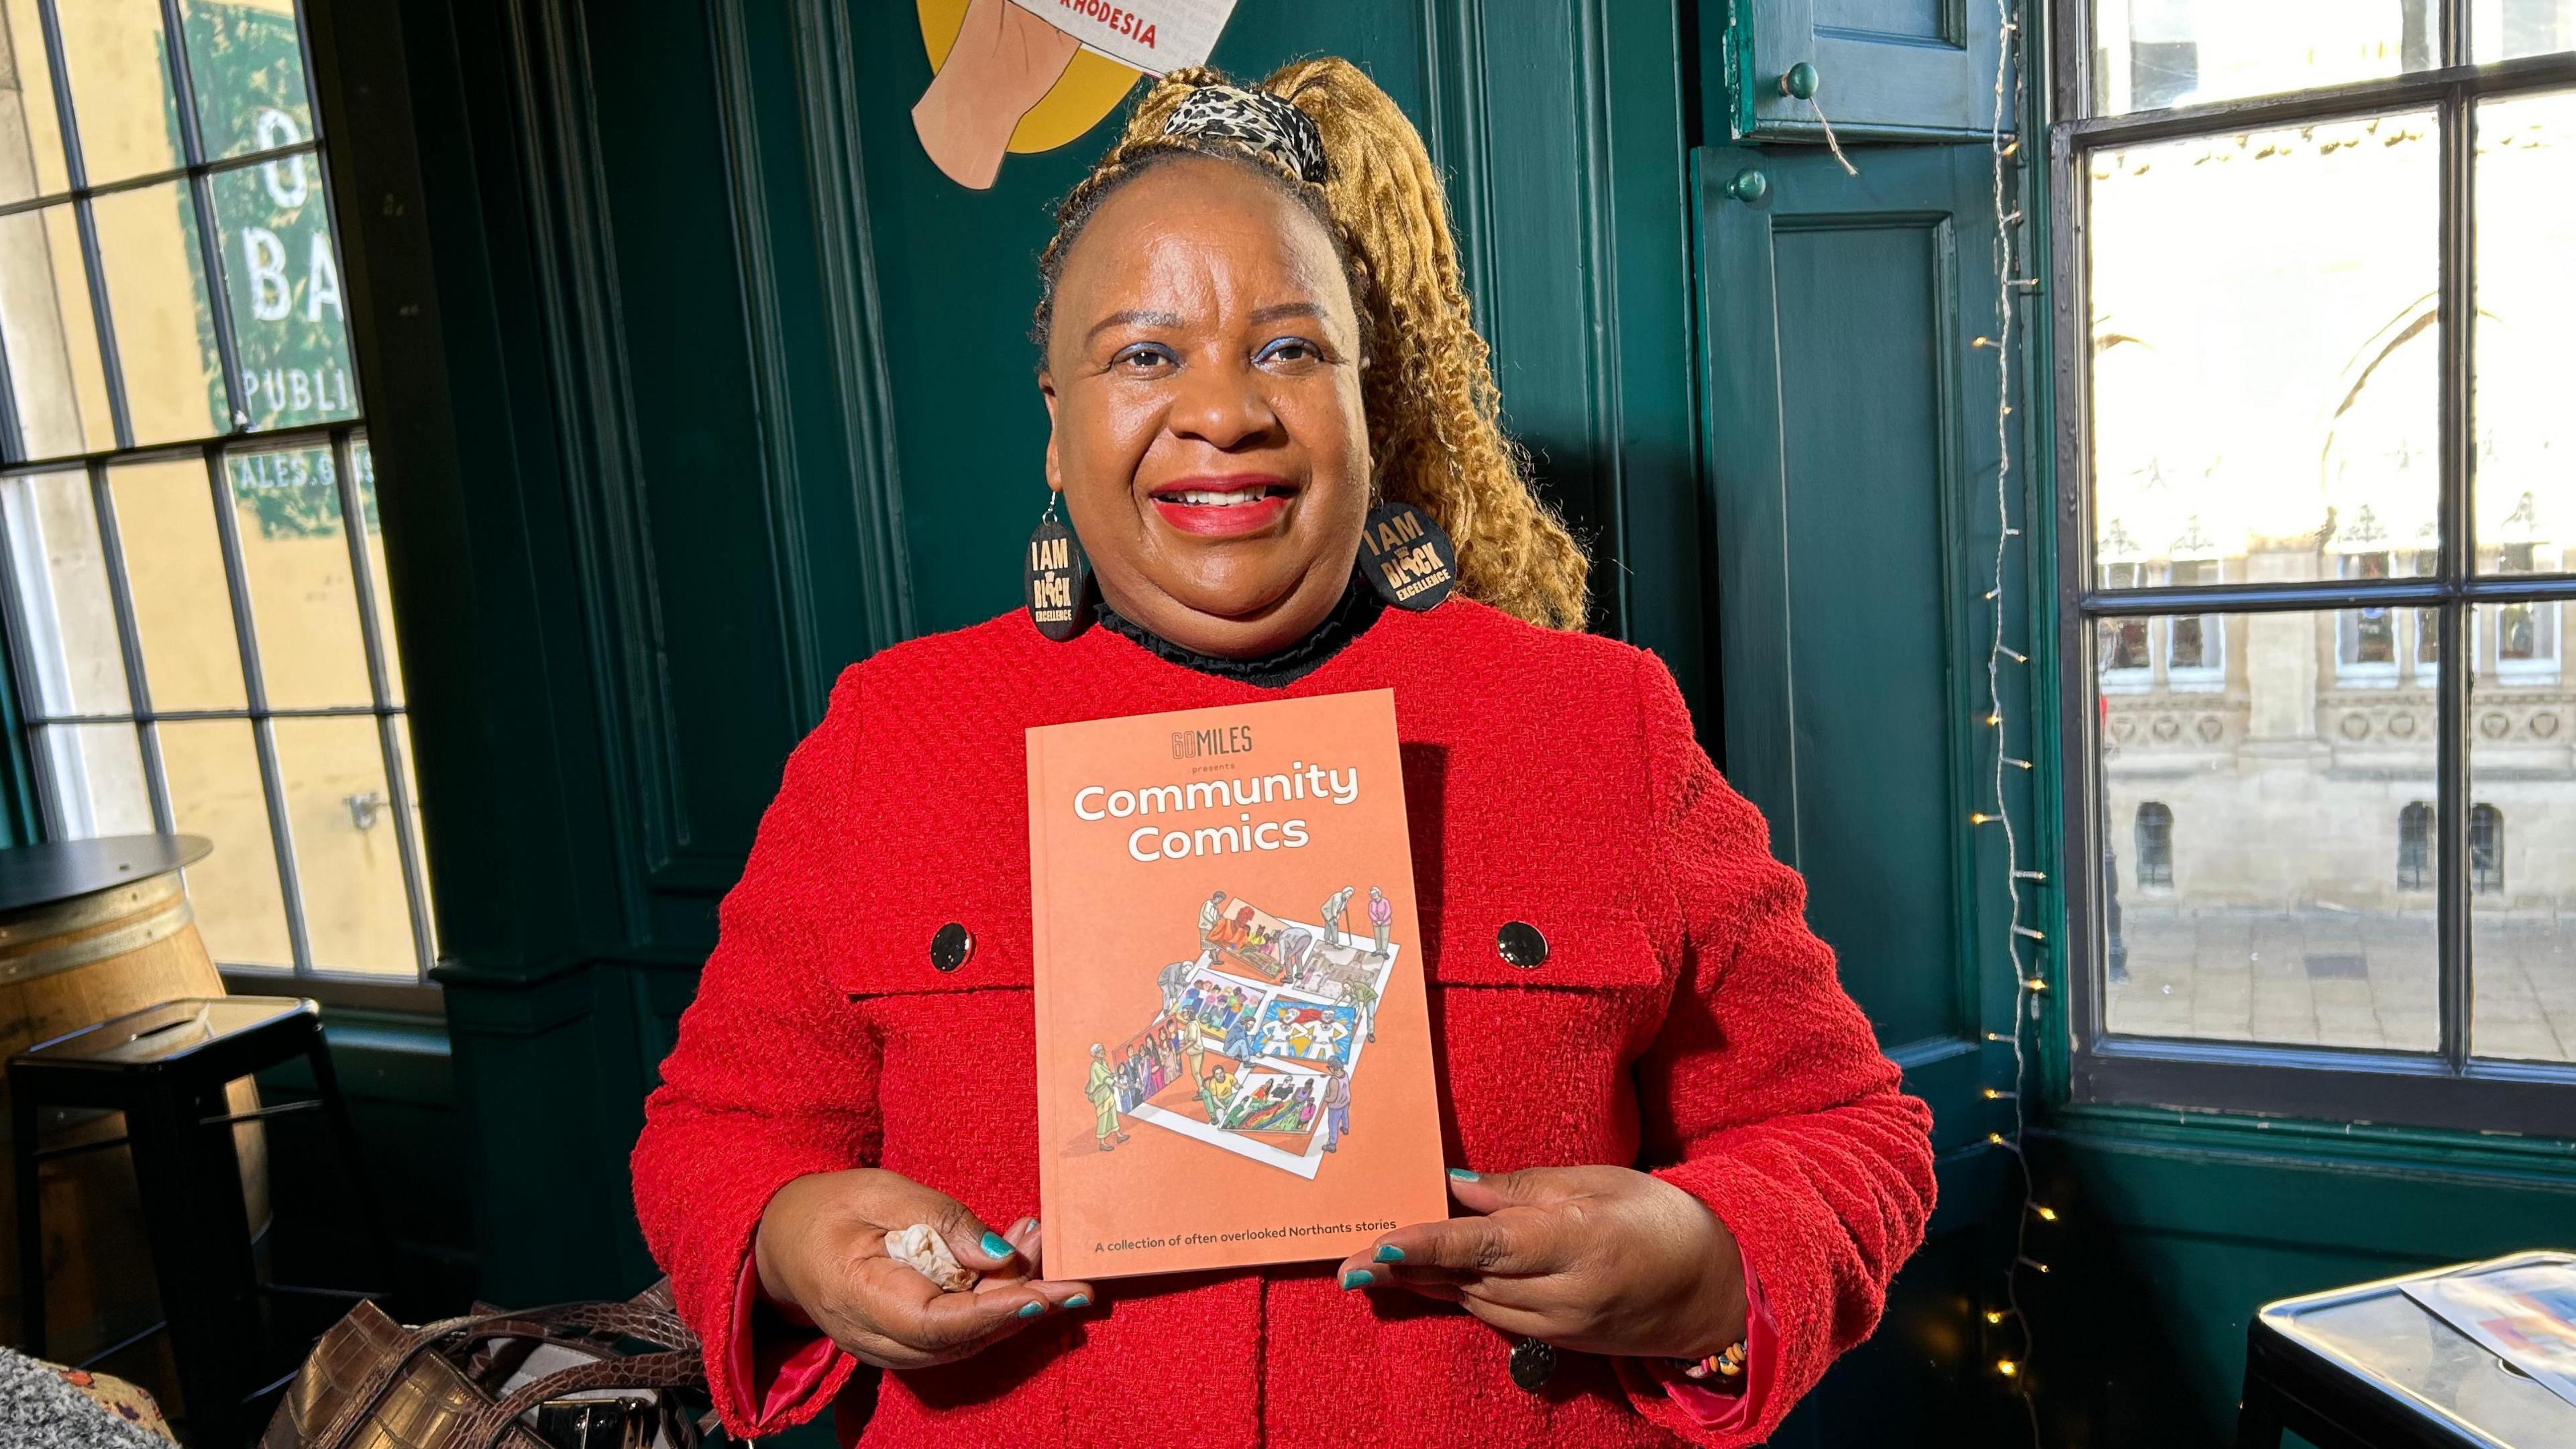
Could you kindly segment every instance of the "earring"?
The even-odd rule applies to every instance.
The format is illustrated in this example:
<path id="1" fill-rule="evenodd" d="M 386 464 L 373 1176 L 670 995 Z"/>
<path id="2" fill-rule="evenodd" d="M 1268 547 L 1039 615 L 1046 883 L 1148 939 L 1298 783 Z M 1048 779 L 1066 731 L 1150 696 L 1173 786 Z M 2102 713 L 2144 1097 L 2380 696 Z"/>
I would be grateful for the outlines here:
<path id="1" fill-rule="evenodd" d="M 1454 543 L 1432 517 L 1410 504 L 1390 500 L 1369 511 L 1364 524 L 1359 564 L 1371 587 L 1388 603 L 1413 612 L 1429 611 L 1448 597 L 1457 579 Z"/>
<path id="2" fill-rule="evenodd" d="M 1059 494 L 1050 488 L 1046 509 L 1028 544 L 1024 597 L 1028 613 L 1041 635 L 1058 642 L 1069 640 L 1084 631 L 1094 621 L 1096 598 L 1090 565 L 1075 533 L 1055 516 Z"/>

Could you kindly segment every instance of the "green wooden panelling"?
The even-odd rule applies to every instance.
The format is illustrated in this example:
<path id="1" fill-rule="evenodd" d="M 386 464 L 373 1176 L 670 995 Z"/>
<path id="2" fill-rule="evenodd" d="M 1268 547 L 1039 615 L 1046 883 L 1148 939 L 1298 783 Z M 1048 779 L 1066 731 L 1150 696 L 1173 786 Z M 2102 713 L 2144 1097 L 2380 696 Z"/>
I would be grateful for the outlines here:
<path id="1" fill-rule="evenodd" d="M 389 1234 L 407 1260 L 413 1311 L 456 1312 L 473 1288 L 470 1268 L 474 1243 L 468 1181 L 454 1169 L 469 1156 L 468 1123 L 459 1110 L 446 1031 L 438 1020 L 331 1008 L 325 1012 L 325 1031 L 338 1084 L 358 1129 L 364 1164 L 384 1212 Z M 331 1276 L 312 1281 L 365 1284 L 374 1277 L 362 1237 L 354 1232 L 347 1189 L 317 1117 L 295 1116 L 271 1127 L 271 1180 L 282 1210 L 293 1212 L 297 1228 L 320 1228 L 338 1250 Z M 294 1099 L 313 1092 L 311 1073 L 300 1059 L 260 1076 L 262 1086 Z M 423 1279 L 444 1285 L 452 1296 L 422 1304 Z"/>
<path id="2" fill-rule="evenodd" d="M 1979 1371 L 1995 1347 L 1982 1311 L 1999 1298 L 2018 1183 L 1984 1137 L 2009 1119 L 1980 1089 L 2010 1083 L 2010 1049 L 1984 1040 L 2012 1023 L 2001 844 L 1969 817 L 1990 802 L 1993 733 L 1982 726 L 1993 546 L 1993 356 L 1970 341 L 1992 327 L 1992 287 L 1977 280 L 1993 228 L 1982 146 L 1869 150 L 1855 179 L 1819 151 L 1714 146 L 1696 152 L 1707 475 L 1714 496 L 1719 668 L 1729 777 L 1772 821 L 1774 850 L 1808 876 L 1810 924 L 1836 949 L 1841 977 L 1934 1115 L 1944 1201 L 1923 1252 L 1898 1279 L 1885 1331 L 1836 1370 L 1775 1443 L 1984 1443 L 2014 1412 Z M 2013 809 L 2028 819 L 2027 782 L 2015 775 Z"/>
<path id="3" fill-rule="evenodd" d="M 2576 1245 L 2576 1155 L 2563 1144 L 2496 1144 L 2431 1134 L 2360 1134 L 2340 1144 L 2332 1131 L 2252 1119 L 2179 1121 L 2174 1114 L 2094 1109 L 2043 1135 L 2033 1152 L 2062 1225 L 2048 1251 L 2053 1271 L 2034 1303 L 2036 1385 L 2054 1433 L 2103 1449 L 2226 1442 L 2241 1381 L 2246 1325 L 2259 1305 L 2283 1297 L 2528 1248 Z"/>
<path id="4" fill-rule="evenodd" d="M 1976 1091 L 2008 1076 L 2009 1051 L 1982 1038 L 2011 1024 L 2000 832 L 1970 823 L 1971 812 L 1990 809 L 1993 736 L 1982 724 L 1993 543 L 1993 436 L 1991 354 L 1969 340 L 1991 329 L 1992 289 L 1976 279 L 1992 227 L 1982 147 L 1875 149 L 1855 179 L 1822 154 L 1799 149 L 1706 148 L 1698 154 L 1709 479 L 1716 499 L 1719 641 L 1729 777 L 1772 821 L 1775 850 L 1810 877 L 1810 920 L 1840 954 L 1845 981 L 1941 1118 L 1936 1141 L 1945 1149 L 1981 1139 L 2000 1119 Z M 1758 205 L 1732 198 L 1727 184 L 1753 170 L 1768 182 Z M 2028 820 L 2027 782 L 2013 772 L 2014 811 Z"/>

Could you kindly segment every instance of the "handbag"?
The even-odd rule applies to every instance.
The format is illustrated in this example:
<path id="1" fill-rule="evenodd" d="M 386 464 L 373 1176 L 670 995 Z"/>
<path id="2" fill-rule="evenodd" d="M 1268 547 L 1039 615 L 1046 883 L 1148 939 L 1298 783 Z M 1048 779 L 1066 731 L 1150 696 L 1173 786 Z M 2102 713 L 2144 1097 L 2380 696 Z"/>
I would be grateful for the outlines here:
<path id="1" fill-rule="evenodd" d="M 412 1328 L 398 1324 L 371 1302 L 361 1302 L 319 1340 L 288 1389 L 259 1443 L 259 1449 L 698 1449 L 705 1423 L 706 1382 L 699 1341 L 674 1312 L 667 1278 L 627 1303 L 577 1303 L 517 1311 L 489 1309 Z"/>

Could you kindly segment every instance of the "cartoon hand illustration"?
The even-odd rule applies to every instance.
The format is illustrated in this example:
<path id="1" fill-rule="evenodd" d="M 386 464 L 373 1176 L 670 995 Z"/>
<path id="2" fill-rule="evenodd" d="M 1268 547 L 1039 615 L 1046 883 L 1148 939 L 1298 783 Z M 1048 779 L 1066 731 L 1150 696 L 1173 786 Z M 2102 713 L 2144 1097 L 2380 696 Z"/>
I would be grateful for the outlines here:
<path id="1" fill-rule="evenodd" d="M 912 113 L 925 152 L 948 177 L 971 189 L 990 189 L 1019 119 L 1047 93 L 1069 65 L 1079 45 L 1075 38 L 1008 0 L 971 0 L 955 44 Z"/>

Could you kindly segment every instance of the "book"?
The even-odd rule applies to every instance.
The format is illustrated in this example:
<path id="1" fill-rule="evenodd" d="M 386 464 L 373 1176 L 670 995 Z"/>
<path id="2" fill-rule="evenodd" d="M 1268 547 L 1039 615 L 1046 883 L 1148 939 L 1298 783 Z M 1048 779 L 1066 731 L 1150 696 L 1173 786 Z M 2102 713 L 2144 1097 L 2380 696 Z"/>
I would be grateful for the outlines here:
<path id="1" fill-rule="evenodd" d="M 2576 1261 L 2561 1255 L 2536 1254 L 2404 1283 L 2405 1296 L 2572 1404 L 2576 1404 Z"/>
<path id="2" fill-rule="evenodd" d="M 1381 690 L 1039 727 L 1028 732 L 1038 1122 L 1046 1273 L 1053 1279 L 1115 1277 L 1345 1257 L 1398 1225 L 1448 1216 L 1393 692 Z"/>

